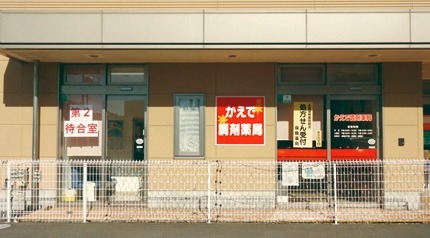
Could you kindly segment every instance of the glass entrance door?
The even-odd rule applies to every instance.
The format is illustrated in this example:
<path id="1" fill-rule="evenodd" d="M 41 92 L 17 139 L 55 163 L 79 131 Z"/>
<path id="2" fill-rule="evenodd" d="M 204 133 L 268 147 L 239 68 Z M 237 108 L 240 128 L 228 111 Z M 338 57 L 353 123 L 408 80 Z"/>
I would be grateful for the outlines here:
<path id="1" fill-rule="evenodd" d="M 145 132 L 145 102 L 143 96 L 108 96 L 106 104 L 107 142 L 106 159 L 111 160 L 127 160 L 140 161 L 145 159 L 145 143 L 146 139 Z"/>
<path id="2" fill-rule="evenodd" d="M 330 113 L 331 141 L 331 160 L 376 160 L 378 157 L 378 146 L 379 140 L 378 136 L 379 114 L 377 108 L 377 100 L 372 98 L 366 99 L 357 98 L 352 100 L 350 96 L 349 98 L 332 98 L 330 101 Z"/>

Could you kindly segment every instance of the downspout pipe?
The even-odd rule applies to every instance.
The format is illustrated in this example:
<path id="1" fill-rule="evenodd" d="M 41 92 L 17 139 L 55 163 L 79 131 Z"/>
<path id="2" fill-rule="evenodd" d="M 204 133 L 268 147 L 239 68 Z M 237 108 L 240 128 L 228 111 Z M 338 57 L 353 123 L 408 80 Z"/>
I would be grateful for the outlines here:
<path id="1" fill-rule="evenodd" d="M 40 176 L 39 169 L 39 120 L 40 116 L 39 115 L 39 61 L 35 60 L 33 66 L 33 129 L 32 136 L 33 134 L 32 145 L 32 166 L 31 189 L 31 207 L 33 211 L 38 209 L 39 205 L 39 180 Z"/>

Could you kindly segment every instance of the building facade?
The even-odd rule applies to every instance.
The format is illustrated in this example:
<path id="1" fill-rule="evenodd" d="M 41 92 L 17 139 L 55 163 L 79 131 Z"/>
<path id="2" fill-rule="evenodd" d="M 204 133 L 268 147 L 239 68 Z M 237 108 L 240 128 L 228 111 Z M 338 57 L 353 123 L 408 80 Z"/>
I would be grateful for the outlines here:
<path id="1" fill-rule="evenodd" d="M 35 1 L 0 2 L 0 47 L 2 54 L 0 84 L 0 156 L 2 160 L 21 159 L 46 160 L 209 160 L 319 161 L 421 159 L 425 158 L 424 81 L 430 78 L 430 1 L 375 1 L 364 3 L 360 1 L 191 1 L 88 1 L 49 2 Z"/>

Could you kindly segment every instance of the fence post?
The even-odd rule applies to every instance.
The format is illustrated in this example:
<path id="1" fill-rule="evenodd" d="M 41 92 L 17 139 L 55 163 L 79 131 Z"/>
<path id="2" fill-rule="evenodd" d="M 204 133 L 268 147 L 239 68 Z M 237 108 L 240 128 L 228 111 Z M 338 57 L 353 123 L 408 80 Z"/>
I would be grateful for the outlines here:
<path id="1" fill-rule="evenodd" d="M 208 214 L 207 223 L 211 223 L 211 167 L 210 169 L 211 165 L 210 161 L 209 160 L 208 163 L 208 169 L 207 167 L 208 171 L 208 204 L 207 202 L 208 210 Z"/>
<path id="2" fill-rule="evenodd" d="M 338 224 L 337 217 L 337 172 L 336 165 L 337 164 L 333 163 L 334 186 L 333 189 L 334 187 L 334 216 L 335 224 Z"/>
<path id="3" fill-rule="evenodd" d="M 82 190 L 83 208 L 83 223 L 86 223 L 87 221 L 87 164 L 85 161 L 83 164 L 83 181 Z"/>
<path id="4" fill-rule="evenodd" d="M 9 160 L 7 163 L 7 198 L 7 223 L 10 223 L 11 221 L 11 197 L 12 199 L 11 192 L 12 192 L 11 187 L 11 165 Z"/>

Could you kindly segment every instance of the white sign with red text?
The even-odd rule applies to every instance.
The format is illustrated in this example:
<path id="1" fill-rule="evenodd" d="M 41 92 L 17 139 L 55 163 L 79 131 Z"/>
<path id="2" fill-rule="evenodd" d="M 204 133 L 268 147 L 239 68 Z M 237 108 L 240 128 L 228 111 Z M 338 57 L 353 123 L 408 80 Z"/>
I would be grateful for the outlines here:
<path id="1" fill-rule="evenodd" d="M 93 106 L 91 105 L 70 105 L 70 121 L 92 121 L 93 119 Z"/>
<path id="2" fill-rule="evenodd" d="M 64 137 L 98 137 L 99 128 L 99 124 L 97 121 L 93 121 L 93 105 L 88 105 L 83 104 L 81 105 L 70 105 L 69 116 L 69 121 L 64 121 L 64 126 L 63 130 L 64 134 Z"/>
<path id="3" fill-rule="evenodd" d="M 64 121 L 64 137 L 98 137 L 99 127 L 99 123 L 96 121 Z"/>

